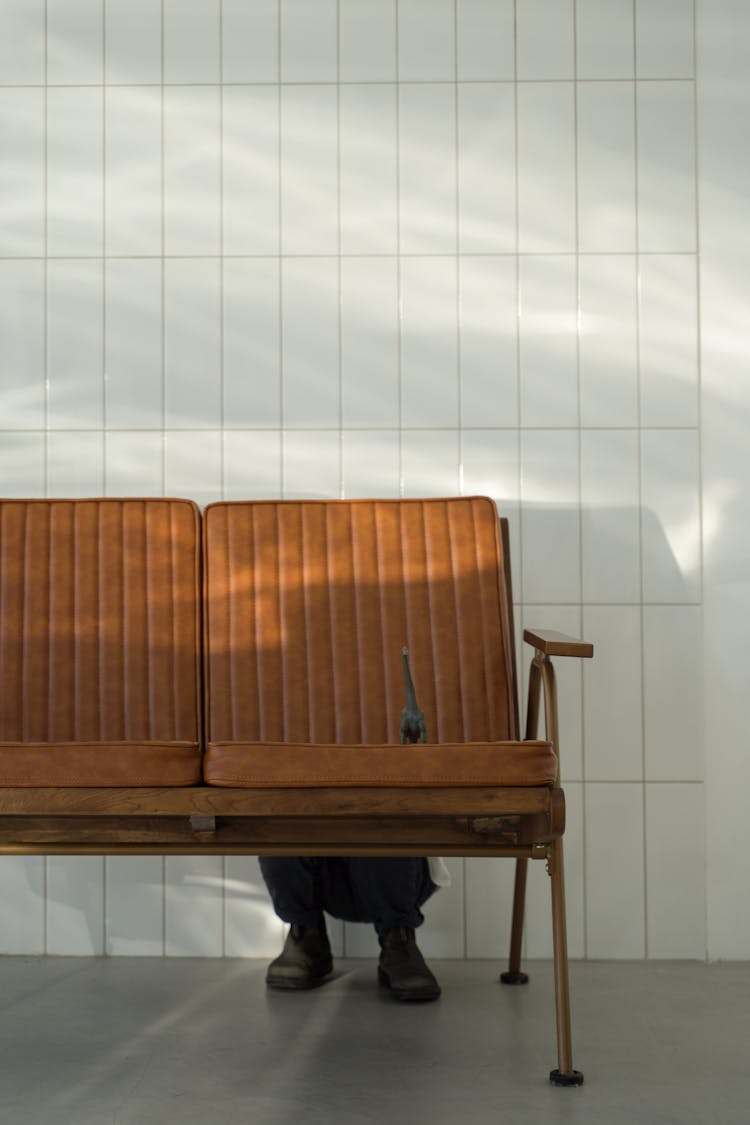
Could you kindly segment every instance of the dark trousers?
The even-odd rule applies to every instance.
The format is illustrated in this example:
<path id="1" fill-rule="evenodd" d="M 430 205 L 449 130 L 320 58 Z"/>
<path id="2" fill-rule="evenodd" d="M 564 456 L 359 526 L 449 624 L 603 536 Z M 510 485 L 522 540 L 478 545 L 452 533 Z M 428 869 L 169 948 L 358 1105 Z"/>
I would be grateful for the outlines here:
<path id="1" fill-rule="evenodd" d="M 436 888 L 429 876 L 428 863 L 424 858 L 358 857 L 280 857 L 260 857 L 260 866 L 277 915 L 288 924 L 316 925 L 323 910 L 334 917 L 348 921 L 373 923 L 380 937 L 398 925 L 415 929 L 425 920 L 420 908 Z"/>

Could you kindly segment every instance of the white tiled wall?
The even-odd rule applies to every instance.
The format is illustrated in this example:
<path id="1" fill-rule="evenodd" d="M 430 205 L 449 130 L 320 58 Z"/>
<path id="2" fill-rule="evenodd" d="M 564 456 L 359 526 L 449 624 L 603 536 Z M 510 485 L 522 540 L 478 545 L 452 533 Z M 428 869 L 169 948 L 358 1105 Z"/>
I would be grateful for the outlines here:
<path id="1" fill-rule="evenodd" d="M 695 26 L 692 0 L 23 0 L 0 0 L 0 472 L 9 495 L 178 494 L 206 502 L 223 497 L 491 494 L 511 520 L 519 623 L 581 631 L 598 645 L 595 663 L 561 668 L 563 763 L 570 815 L 567 849 L 571 951 L 589 957 L 703 957 L 707 950 L 705 842 L 717 873 L 722 840 L 705 818 L 704 780 L 712 769 L 703 739 L 702 404 L 700 397 Z M 267 956 L 280 941 L 254 859 L 0 859 L 0 951 L 19 952 Z M 507 861 L 452 861 L 454 884 L 430 904 L 424 947 L 434 955 L 490 957 L 506 951 L 512 872 Z M 531 956 L 550 953 L 547 875 L 532 868 L 527 945 Z M 740 1 L 698 2 L 700 34 L 713 45 L 725 8 L 747 23 Z M 339 926 L 336 945 L 352 954 L 372 951 L 371 934 Z M 728 917 L 717 876 L 707 895 L 719 919 Z M 714 926 L 716 956 L 723 953 L 729 921 Z M 711 73 L 721 74 L 727 59 L 714 46 Z"/>

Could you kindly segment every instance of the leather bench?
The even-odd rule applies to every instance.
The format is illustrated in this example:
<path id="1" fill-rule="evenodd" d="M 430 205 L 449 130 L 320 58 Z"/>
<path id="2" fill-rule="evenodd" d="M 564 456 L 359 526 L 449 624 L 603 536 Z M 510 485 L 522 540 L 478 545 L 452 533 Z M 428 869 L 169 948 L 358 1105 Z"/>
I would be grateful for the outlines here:
<path id="1" fill-rule="evenodd" d="M 571 1058 L 562 843 L 565 825 L 552 656 L 590 657 L 592 646 L 558 634 L 526 631 L 534 650 L 525 736 L 520 738 L 507 531 L 491 500 L 479 497 L 435 500 L 227 502 L 210 505 L 202 515 L 191 501 L 176 499 L 0 500 L 0 853 L 46 853 L 491 855 L 517 860 L 508 984 L 527 980 L 520 967 L 527 860 L 545 859 L 552 879 L 558 1058 L 551 1080 L 560 1085 L 581 1084 Z M 426 744 L 399 744 L 404 689 L 401 653 L 407 647 L 427 728 Z M 545 702 L 546 738 L 536 738 L 541 695 Z"/>

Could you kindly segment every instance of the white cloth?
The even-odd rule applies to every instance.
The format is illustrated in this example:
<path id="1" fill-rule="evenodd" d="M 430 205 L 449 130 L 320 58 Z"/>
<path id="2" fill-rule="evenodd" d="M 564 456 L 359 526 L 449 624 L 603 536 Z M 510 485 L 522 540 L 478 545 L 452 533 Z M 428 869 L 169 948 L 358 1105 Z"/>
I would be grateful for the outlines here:
<path id="1" fill-rule="evenodd" d="M 450 872 L 443 858 L 441 857 L 428 857 L 429 873 L 432 882 L 438 887 L 446 887 L 450 886 L 452 882 Z"/>

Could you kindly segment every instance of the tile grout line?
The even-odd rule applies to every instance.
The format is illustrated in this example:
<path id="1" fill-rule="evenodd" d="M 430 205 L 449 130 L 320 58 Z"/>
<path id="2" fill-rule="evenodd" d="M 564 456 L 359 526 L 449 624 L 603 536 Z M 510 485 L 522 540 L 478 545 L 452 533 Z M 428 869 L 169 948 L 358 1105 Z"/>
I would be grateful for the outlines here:
<path id="1" fill-rule="evenodd" d="M 641 783 L 643 914 L 643 957 L 648 960 L 649 938 L 648 895 L 648 852 L 646 786 L 645 781 L 647 772 L 646 743 L 645 624 L 645 582 L 643 499 L 643 412 L 642 325 L 642 301 L 640 256 L 641 244 L 640 211 L 639 105 L 638 48 L 638 23 L 637 0 L 633 0 L 633 74 L 634 179 L 635 197 L 636 299 L 635 318 L 636 354 L 637 427 L 636 445 L 637 451 L 639 578 L 640 603 L 639 618 L 639 643 L 641 712 L 640 717 L 641 759 Z"/>
<path id="2" fill-rule="evenodd" d="M 43 401 L 44 427 L 44 494 L 46 498 L 49 494 L 49 336 L 48 330 L 49 320 L 49 264 L 48 260 L 49 242 L 49 99 L 47 86 L 49 54 L 48 29 L 48 0 L 44 0 L 44 180 L 43 188 L 44 214 L 43 236 L 44 240 L 44 297 L 43 328 L 44 332 L 43 361 L 44 396 Z M 43 889 L 42 946 L 44 956 L 49 954 L 49 895 L 50 885 L 49 856 L 42 856 Z"/>
<path id="3" fill-rule="evenodd" d="M 693 105 L 695 208 L 696 285 L 696 321 L 697 385 L 699 498 L 700 585 L 700 627 L 702 686 L 706 683 L 705 609 L 706 605 L 705 588 L 705 488 L 703 436 L 704 430 L 703 419 L 702 318 L 702 266 L 701 213 L 700 138 L 698 124 L 698 44 L 697 4 L 693 1 Z M 704 798 L 703 803 L 705 832 L 703 866 L 703 912 L 705 931 L 705 958 L 709 958 L 708 938 L 709 932 L 707 814 L 707 785 L 704 784 Z M 702 770 L 706 778 L 706 755 L 707 733 L 704 704 L 703 709 L 703 743 Z"/>
<path id="4" fill-rule="evenodd" d="M 581 275 L 580 232 L 580 168 L 578 46 L 577 0 L 573 2 L 573 70 L 575 82 L 573 88 L 573 162 L 575 179 L 574 192 L 575 260 L 576 341 L 577 441 L 578 465 L 578 575 L 580 595 L 579 624 L 579 635 L 584 636 L 583 626 L 585 597 L 584 582 L 583 487 L 583 447 L 581 355 Z M 581 876 L 583 909 L 582 930 L 584 959 L 588 956 L 587 897 L 588 867 L 587 858 L 586 793 L 586 776 L 587 772 L 585 669 L 581 669 L 579 700 L 581 723 L 581 770 L 583 781 L 581 788 Z"/>
<path id="5" fill-rule="evenodd" d="M 219 246 L 220 250 L 219 279 L 219 376 L 220 380 L 219 399 L 220 430 L 219 437 L 219 474 L 220 496 L 223 501 L 226 497 L 225 425 L 226 421 L 225 402 L 225 270 L 224 265 L 225 239 L 224 144 L 224 18 L 224 0 L 219 0 L 218 7 L 219 118 Z M 227 902 L 228 858 L 223 854 L 220 858 L 220 874 L 221 880 L 219 909 L 220 913 L 220 957 L 227 957 Z"/>

